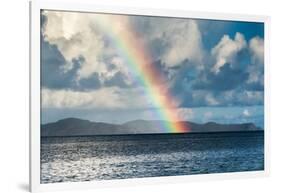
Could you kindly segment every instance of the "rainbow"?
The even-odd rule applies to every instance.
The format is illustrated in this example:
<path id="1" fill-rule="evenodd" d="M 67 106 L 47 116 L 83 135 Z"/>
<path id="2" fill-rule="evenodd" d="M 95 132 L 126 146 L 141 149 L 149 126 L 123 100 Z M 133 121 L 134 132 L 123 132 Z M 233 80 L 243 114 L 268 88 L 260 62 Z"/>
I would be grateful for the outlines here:
<path id="1" fill-rule="evenodd" d="M 117 27 L 118 23 L 114 22 L 113 18 L 119 16 L 117 15 L 106 17 L 102 17 L 98 16 L 98 22 L 99 26 L 103 28 L 104 31 L 118 50 L 121 55 L 125 58 L 128 64 L 130 69 L 138 78 L 138 82 L 144 86 L 146 96 L 152 101 L 154 106 L 157 110 L 158 116 L 163 120 L 165 120 L 164 131 L 171 133 L 184 133 L 190 130 L 188 126 L 182 121 L 178 120 L 178 114 L 177 109 L 175 103 L 175 99 L 171 95 L 167 87 L 163 86 L 164 79 L 152 63 L 151 58 L 149 54 L 146 50 L 142 42 L 138 40 L 138 37 L 130 25 L 126 25 L 126 29 L 119 33 L 118 35 L 114 33 L 114 28 Z M 124 15 L 119 17 L 125 17 Z"/>

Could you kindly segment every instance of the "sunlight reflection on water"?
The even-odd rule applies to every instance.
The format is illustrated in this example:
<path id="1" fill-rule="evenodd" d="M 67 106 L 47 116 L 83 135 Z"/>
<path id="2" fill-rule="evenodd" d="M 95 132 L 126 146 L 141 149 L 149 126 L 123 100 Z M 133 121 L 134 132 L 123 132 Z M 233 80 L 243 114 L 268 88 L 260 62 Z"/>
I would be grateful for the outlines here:
<path id="1" fill-rule="evenodd" d="M 116 136 L 71 137 L 59 138 L 42 138 L 41 151 L 41 183 L 67 182 L 99 180 L 120 179 L 143 177 L 168 176 L 211 173 L 232 172 L 242 171 L 263 170 L 264 166 L 263 139 L 263 133 L 228 133 L 206 134 L 163 135 Z"/>

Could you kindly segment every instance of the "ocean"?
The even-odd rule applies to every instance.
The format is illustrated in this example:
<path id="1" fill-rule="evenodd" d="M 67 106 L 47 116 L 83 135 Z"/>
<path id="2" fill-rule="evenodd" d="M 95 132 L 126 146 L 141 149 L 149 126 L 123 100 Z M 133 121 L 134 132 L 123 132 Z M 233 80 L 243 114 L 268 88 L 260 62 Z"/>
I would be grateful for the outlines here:
<path id="1" fill-rule="evenodd" d="M 264 170 L 264 132 L 259 131 L 253 132 L 236 132 L 214 133 L 161 134 L 127 135 L 103 136 L 69 137 L 41 137 L 41 183 L 76 182 L 99 180 L 125 179 L 134 178 L 187 175 L 233 172 Z"/>

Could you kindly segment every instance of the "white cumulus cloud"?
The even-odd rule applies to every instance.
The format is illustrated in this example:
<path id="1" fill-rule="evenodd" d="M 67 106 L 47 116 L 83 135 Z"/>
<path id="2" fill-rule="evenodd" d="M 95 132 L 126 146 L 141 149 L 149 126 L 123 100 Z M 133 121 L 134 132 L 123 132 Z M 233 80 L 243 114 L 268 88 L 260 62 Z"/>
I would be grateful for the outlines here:
<path id="1" fill-rule="evenodd" d="M 89 78 L 93 73 L 97 73 L 102 82 L 111 78 L 120 71 L 124 74 L 127 82 L 130 82 L 130 73 L 124 57 L 116 47 L 112 43 L 110 39 L 112 35 L 117 37 L 121 37 L 125 34 L 132 30 L 133 35 L 137 35 L 137 41 L 143 43 L 146 48 L 152 48 L 158 45 L 154 50 L 145 50 L 150 58 L 151 62 L 160 60 L 165 64 L 167 68 L 179 65 L 186 60 L 196 64 L 203 66 L 202 62 L 204 53 L 202 44 L 201 33 L 195 20 L 186 20 L 174 18 L 148 17 L 117 15 L 113 15 L 86 13 L 70 12 L 44 11 L 43 14 L 47 19 L 42 31 L 45 40 L 51 44 L 56 45 L 58 49 L 66 59 L 66 63 L 62 70 L 66 71 L 73 69 L 73 60 L 81 57 L 85 60 L 81 63 L 76 75 L 77 82 L 82 79 Z M 115 66 L 115 70 L 108 68 L 109 62 Z M 143 50 L 138 51 L 143 52 Z"/>
<path id="2" fill-rule="evenodd" d="M 253 37 L 249 42 L 249 48 L 251 55 L 251 59 L 252 65 L 250 65 L 248 70 L 249 72 L 249 78 L 248 82 L 250 83 L 254 83 L 259 82 L 262 86 L 264 83 L 263 81 L 264 77 L 263 70 L 262 70 L 264 67 L 264 41 L 262 38 L 258 37 Z"/>
<path id="3" fill-rule="evenodd" d="M 76 75 L 77 82 L 78 80 L 90 77 L 94 73 L 98 73 L 102 81 L 113 76 L 105 59 L 116 57 L 118 54 L 112 47 L 107 45 L 106 39 L 107 37 L 102 25 L 104 25 L 99 23 L 105 22 L 110 19 L 115 21 L 117 27 L 112 28 L 116 34 L 121 33 L 125 28 L 127 18 L 124 16 L 114 16 L 99 14 L 94 14 L 74 12 L 67 12 L 45 11 L 42 13 L 47 19 L 43 31 L 44 39 L 51 44 L 56 45 L 66 60 L 67 62 L 63 70 L 66 71 L 73 69 L 73 60 L 83 56 L 84 61 L 78 70 Z M 117 70 L 124 72 L 124 68 L 124 67 Z"/>
<path id="4" fill-rule="evenodd" d="M 153 107 L 151 101 L 147 99 L 144 95 L 142 95 L 140 90 L 136 89 L 122 89 L 115 87 L 107 87 L 109 88 L 104 88 L 97 90 L 85 92 L 81 91 L 63 90 L 55 90 L 44 88 L 42 90 L 42 108 L 70 108 L 92 109 L 90 108 L 97 109 L 120 109 L 149 108 Z"/>
<path id="5" fill-rule="evenodd" d="M 264 40 L 262 38 L 258 37 L 255 37 L 251 39 L 249 43 L 249 47 L 252 54 L 252 57 L 253 63 L 257 63 L 262 64 L 264 63 Z"/>
<path id="6" fill-rule="evenodd" d="M 139 36 L 138 38 L 142 40 L 145 44 L 147 48 L 150 48 L 149 53 L 154 61 L 160 60 L 167 68 L 172 67 L 179 65 L 186 60 L 190 61 L 199 65 L 201 65 L 204 54 L 204 50 L 202 44 L 202 38 L 200 30 L 196 21 L 191 19 L 188 20 L 184 19 L 175 18 L 153 17 L 134 17 L 129 20 L 134 29 L 138 32 Z"/>
<path id="7" fill-rule="evenodd" d="M 219 72 L 221 67 L 226 63 L 231 63 L 238 52 L 243 49 L 247 47 L 247 43 L 242 33 L 236 33 L 235 38 L 233 39 L 230 38 L 229 35 L 224 35 L 221 39 L 219 43 L 213 48 L 212 47 L 211 54 L 216 58 L 216 62 L 212 68 L 213 72 L 217 73 Z"/>
<path id="8" fill-rule="evenodd" d="M 249 117 L 251 115 L 248 109 L 244 109 L 243 114 L 245 117 Z"/>
<path id="9" fill-rule="evenodd" d="M 167 38 L 163 40 L 171 46 L 163 54 L 162 59 L 169 67 L 173 66 L 178 65 L 182 62 L 187 59 L 191 61 L 200 65 L 202 64 L 203 52 L 202 44 L 201 35 L 200 31 L 196 22 L 192 20 L 187 21 L 182 21 L 176 22 L 167 26 L 164 31 Z"/>

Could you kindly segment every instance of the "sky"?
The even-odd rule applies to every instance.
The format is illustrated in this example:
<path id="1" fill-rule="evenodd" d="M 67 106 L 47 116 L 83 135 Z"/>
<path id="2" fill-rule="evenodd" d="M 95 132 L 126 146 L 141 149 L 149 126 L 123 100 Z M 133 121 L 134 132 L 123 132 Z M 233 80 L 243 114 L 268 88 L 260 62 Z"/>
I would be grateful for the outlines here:
<path id="1" fill-rule="evenodd" d="M 221 123 L 237 123 L 252 122 L 263 129 L 264 119 L 264 27 L 263 23 L 193 19 L 139 16 L 52 11 L 41 11 L 41 113 L 42 123 L 52 122 L 69 117 L 75 117 L 95 121 L 118 123 L 139 119 L 152 120 L 168 119 L 172 121 L 186 120 L 201 123 L 213 121 Z"/>

